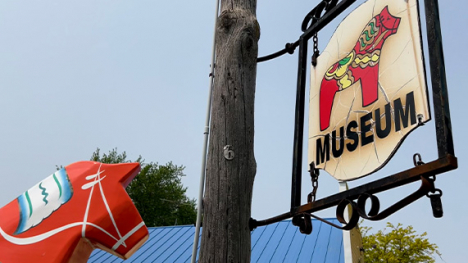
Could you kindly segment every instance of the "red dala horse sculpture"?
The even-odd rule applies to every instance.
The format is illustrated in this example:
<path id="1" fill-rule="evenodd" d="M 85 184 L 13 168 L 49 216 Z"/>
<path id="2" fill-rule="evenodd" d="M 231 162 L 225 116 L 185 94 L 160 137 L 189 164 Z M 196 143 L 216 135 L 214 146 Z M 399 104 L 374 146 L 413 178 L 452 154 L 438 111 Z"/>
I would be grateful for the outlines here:
<path id="1" fill-rule="evenodd" d="M 368 106 L 378 100 L 378 86 L 379 64 L 382 47 L 386 39 L 390 36 L 396 34 L 401 19 L 390 14 L 387 6 L 378 14 L 371 19 L 362 32 L 353 49 L 348 55 L 331 66 L 327 71 L 321 83 L 320 90 L 320 130 L 323 131 L 329 127 L 334 98 L 336 93 L 350 87 L 353 84 L 360 80 L 361 83 L 363 107 Z"/>
<path id="2" fill-rule="evenodd" d="M 112 164 L 103 164 L 96 162 L 86 161 L 72 164 L 57 171 L 21 195 L 16 199 L 0 209 L 0 263 L 61 262 L 87 262 L 93 249 L 99 248 L 125 259 L 131 256 L 148 238 L 148 231 L 142 219 L 132 201 L 125 191 L 125 187 L 130 183 L 140 170 L 140 165 L 136 163 Z"/>

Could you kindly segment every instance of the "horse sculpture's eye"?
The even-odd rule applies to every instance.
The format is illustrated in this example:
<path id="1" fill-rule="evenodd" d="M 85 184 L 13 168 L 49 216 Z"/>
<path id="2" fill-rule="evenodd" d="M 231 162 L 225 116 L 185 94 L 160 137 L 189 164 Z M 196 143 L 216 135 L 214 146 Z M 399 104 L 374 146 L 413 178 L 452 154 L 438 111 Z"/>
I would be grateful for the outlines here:
<path id="1" fill-rule="evenodd" d="M 103 176 L 103 177 L 88 183 L 84 184 L 81 188 L 84 190 L 88 189 L 92 187 L 97 184 L 105 178 L 107 176 Z"/>

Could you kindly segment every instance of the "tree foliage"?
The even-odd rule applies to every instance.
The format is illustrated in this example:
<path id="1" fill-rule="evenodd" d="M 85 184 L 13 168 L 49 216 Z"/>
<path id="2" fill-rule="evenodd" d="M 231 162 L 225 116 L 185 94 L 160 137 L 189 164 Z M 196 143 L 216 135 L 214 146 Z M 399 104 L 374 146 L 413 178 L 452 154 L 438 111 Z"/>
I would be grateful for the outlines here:
<path id="1" fill-rule="evenodd" d="M 430 243 L 427 237 L 427 233 L 417 234 L 411 225 L 405 228 L 399 222 L 396 226 L 388 222 L 386 227 L 383 231 L 381 230 L 374 234 L 368 235 L 368 232 L 372 229 L 369 227 L 360 227 L 363 236 L 364 262 L 375 262 L 398 263 L 431 263 L 435 262 L 434 255 L 441 255 L 436 244 Z M 385 232 L 388 228 L 391 232 L 385 233 Z"/>
<path id="2" fill-rule="evenodd" d="M 188 198 L 185 194 L 187 188 L 183 187 L 181 179 L 185 174 L 183 173 L 184 167 L 175 165 L 170 162 L 164 165 L 160 165 L 157 163 L 145 163 L 141 156 L 134 162 L 139 162 L 141 166 L 141 171 L 129 185 L 126 190 L 141 215 L 147 226 L 161 226 L 174 225 L 195 224 L 197 212 L 195 206 L 195 200 Z M 91 160 L 111 164 L 133 162 L 127 159 L 126 152 L 118 153 L 116 149 L 111 150 L 108 154 L 100 154 L 99 147 L 92 155 Z"/>

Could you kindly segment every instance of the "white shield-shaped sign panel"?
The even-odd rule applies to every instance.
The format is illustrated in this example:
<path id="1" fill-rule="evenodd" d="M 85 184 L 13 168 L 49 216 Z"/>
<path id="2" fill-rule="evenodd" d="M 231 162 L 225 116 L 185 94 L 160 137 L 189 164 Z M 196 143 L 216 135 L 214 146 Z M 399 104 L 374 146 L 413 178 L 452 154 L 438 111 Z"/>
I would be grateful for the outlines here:
<path id="1" fill-rule="evenodd" d="M 337 179 L 343 181 L 355 179 L 372 173 L 385 165 L 408 134 L 423 123 L 431 120 L 428 102 L 419 23 L 418 4 L 416 0 L 369 0 L 360 6 L 345 18 L 336 30 L 325 50 L 319 55 L 316 67 L 312 67 L 311 78 L 309 125 L 309 163 L 313 162 L 316 168 L 323 169 Z"/>

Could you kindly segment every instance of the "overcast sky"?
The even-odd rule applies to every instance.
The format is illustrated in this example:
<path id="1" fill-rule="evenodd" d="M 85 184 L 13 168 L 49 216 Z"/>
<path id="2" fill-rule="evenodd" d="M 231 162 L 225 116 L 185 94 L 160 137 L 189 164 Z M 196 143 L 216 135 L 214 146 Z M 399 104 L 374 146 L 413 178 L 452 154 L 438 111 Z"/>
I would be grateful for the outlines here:
<path id="1" fill-rule="evenodd" d="M 54 171 L 57 165 L 65 165 L 82 160 L 88 160 L 98 146 L 104 153 L 114 148 L 126 152 L 131 160 L 141 155 L 148 161 L 186 165 L 184 182 L 190 197 L 197 198 L 202 154 L 202 147 L 208 90 L 208 79 L 213 33 L 215 1 L 124 1 L 118 0 L 88 1 L 43 1 L 5 0 L 0 2 L 0 155 L 2 171 L 0 187 L 0 208 Z M 468 181 L 464 162 L 467 158 L 466 113 L 464 96 L 468 96 L 466 85 L 468 55 L 464 50 L 467 40 L 465 27 L 468 23 L 465 1 L 441 1 L 440 12 L 456 154 L 460 163 L 460 169 L 437 177 L 436 186 L 443 190 L 444 218 L 433 219 L 429 199 L 425 197 L 380 223 L 365 221 L 365 225 L 381 230 L 387 221 L 411 225 L 419 232 L 427 232 L 430 241 L 436 243 L 446 262 L 465 262 L 467 208 L 464 198 Z M 253 199 L 253 218 L 263 219 L 289 211 L 294 112 L 297 66 L 297 53 L 258 65 L 255 114 L 255 154 L 258 166 Z M 270 54 L 297 40 L 303 18 L 319 1 L 295 0 L 291 1 L 259 0 L 257 10 L 261 31 L 259 56 Z M 388 165 L 377 173 L 351 183 L 352 187 L 413 167 L 413 153 L 420 152 L 424 161 L 436 160 L 437 155 L 434 120 L 411 134 Z M 384 208 L 417 189 L 417 183 L 380 195 Z M 338 192 L 338 183 L 323 171 L 320 176 L 318 198 Z M 338 23 L 334 22 L 319 34 L 319 48 L 323 49 Z M 303 203 L 311 188 L 304 155 L 303 182 Z M 324 217 L 334 217 L 334 209 L 317 214 Z"/>

